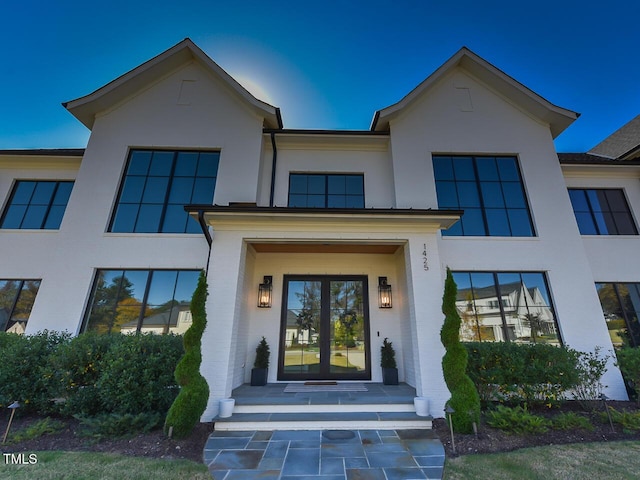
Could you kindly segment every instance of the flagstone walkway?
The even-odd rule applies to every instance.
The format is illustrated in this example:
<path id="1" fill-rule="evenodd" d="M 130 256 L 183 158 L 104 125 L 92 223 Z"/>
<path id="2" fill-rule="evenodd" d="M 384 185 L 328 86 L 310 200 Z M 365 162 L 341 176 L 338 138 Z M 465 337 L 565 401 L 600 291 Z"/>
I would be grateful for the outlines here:
<path id="1" fill-rule="evenodd" d="M 215 480 L 307 480 L 388 480 L 441 479 L 445 461 L 444 448 L 433 430 L 316 430 L 294 431 L 214 431 L 205 445 L 204 461 Z"/>

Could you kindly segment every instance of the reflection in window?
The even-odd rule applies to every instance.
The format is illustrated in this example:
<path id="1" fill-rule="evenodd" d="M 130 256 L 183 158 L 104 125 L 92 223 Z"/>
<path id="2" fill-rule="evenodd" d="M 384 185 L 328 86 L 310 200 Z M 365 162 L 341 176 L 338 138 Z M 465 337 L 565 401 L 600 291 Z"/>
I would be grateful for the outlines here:
<path id="1" fill-rule="evenodd" d="M 363 175 L 359 174 L 295 174 L 290 174 L 288 207 L 322 208 L 364 208 L 364 184 Z"/>
<path id="2" fill-rule="evenodd" d="M 516 157 L 435 156 L 433 162 L 439 208 L 465 210 L 461 220 L 448 229 L 442 231 L 442 236 L 519 236 L 528 237 L 534 235 L 531 218 Z"/>
<path id="3" fill-rule="evenodd" d="M 190 301 L 197 284 L 199 270 L 99 270 L 97 276 L 90 302 L 84 330 L 105 333 L 119 332 L 124 333 L 150 333 L 164 334 L 169 333 L 182 334 L 189 328 L 192 322 L 190 308 Z"/>
<path id="4" fill-rule="evenodd" d="M 581 235 L 637 235 L 638 233 L 622 189 L 569 189 L 569 194 Z"/>
<path id="5" fill-rule="evenodd" d="M 462 341 L 512 341 L 520 343 L 539 343 L 560 344 L 556 320 L 544 274 L 539 272 L 526 273 L 462 272 L 454 272 L 453 276 L 458 288 L 457 306 L 461 321 L 460 337 Z"/>
<path id="6" fill-rule="evenodd" d="M 74 181 L 17 181 L 12 192 L 8 205 L 0 222 L 1 228 L 8 229 L 59 229 L 73 187 Z"/>
<path id="7" fill-rule="evenodd" d="M 184 211 L 184 204 L 211 204 L 213 200 L 219 160 L 219 152 L 158 151 L 131 150 L 126 173 L 124 178 L 110 231 L 116 232 L 165 233 L 197 233 L 201 232 L 199 224 Z"/>
<path id="8" fill-rule="evenodd" d="M 3 331 L 20 334 L 24 334 L 26 327 L 40 284 L 40 280 L 0 280 L 0 331 Z"/>
<path id="9" fill-rule="evenodd" d="M 597 283 L 596 287 L 606 322 L 613 345 L 618 346 L 629 345 L 635 347 L 640 346 L 640 325 L 639 321 L 640 311 L 640 283 Z"/>

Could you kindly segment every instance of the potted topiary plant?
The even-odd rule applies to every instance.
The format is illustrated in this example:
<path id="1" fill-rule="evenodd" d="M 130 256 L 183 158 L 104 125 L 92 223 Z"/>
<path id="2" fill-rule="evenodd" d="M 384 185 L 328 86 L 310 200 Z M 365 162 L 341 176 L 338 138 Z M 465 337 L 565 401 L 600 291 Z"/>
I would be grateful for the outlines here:
<path id="1" fill-rule="evenodd" d="M 394 349 L 391 343 L 386 336 L 381 347 L 381 359 L 380 363 L 382 368 L 383 384 L 388 385 L 398 385 L 398 373 Z"/>
<path id="2" fill-rule="evenodd" d="M 251 386 L 262 386 L 267 384 L 267 380 L 270 352 L 269 346 L 264 335 L 256 348 L 256 355 L 253 368 L 251 374 Z"/>

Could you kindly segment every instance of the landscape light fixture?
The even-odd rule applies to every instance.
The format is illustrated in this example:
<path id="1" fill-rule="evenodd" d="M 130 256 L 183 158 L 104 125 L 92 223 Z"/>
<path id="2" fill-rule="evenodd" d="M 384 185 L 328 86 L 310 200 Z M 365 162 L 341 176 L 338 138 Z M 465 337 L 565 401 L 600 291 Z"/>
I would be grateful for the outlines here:
<path id="1" fill-rule="evenodd" d="M 264 276 L 263 283 L 259 284 L 258 297 L 258 308 L 270 308 L 272 305 L 272 276 Z"/>

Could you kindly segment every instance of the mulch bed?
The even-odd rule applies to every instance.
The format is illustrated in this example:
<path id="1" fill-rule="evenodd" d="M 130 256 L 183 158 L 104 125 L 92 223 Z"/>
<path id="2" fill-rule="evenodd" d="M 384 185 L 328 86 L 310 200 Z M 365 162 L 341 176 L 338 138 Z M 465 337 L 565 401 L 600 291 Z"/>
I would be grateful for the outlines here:
<path id="1" fill-rule="evenodd" d="M 18 443 L 0 445 L 0 451 L 6 453 L 31 452 L 49 450 L 102 452 L 144 457 L 172 459 L 185 459 L 201 462 L 204 445 L 209 435 L 213 430 L 213 423 L 198 423 L 191 435 L 183 440 L 168 439 L 161 430 L 122 438 L 96 439 L 79 435 L 81 428 L 80 423 L 74 419 L 57 419 L 65 422 L 66 428 L 60 432 Z M 595 427 L 593 431 L 577 430 L 570 431 L 552 430 L 540 435 L 513 435 L 490 427 L 483 423 L 479 424 L 478 435 L 455 434 L 456 452 L 452 448 L 449 427 L 444 419 L 435 419 L 434 429 L 442 442 L 448 457 L 461 455 L 504 452 L 528 447 L 588 442 L 601 442 L 625 440 L 640 440 L 640 432 L 624 433 L 620 425 L 616 425 L 613 433 L 608 422 L 602 422 L 599 414 L 603 409 L 593 413 L 585 413 L 576 402 L 567 402 L 559 409 L 530 409 L 532 413 L 551 417 L 561 412 L 573 411 L 588 416 Z M 10 431 L 15 432 L 30 425 L 42 417 L 28 416 L 15 416 Z M 638 406 L 632 402 L 608 402 L 618 410 L 638 411 Z M 0 440 L 5 433 L 9 415 L 4 415 L 0 420 Z"/>

